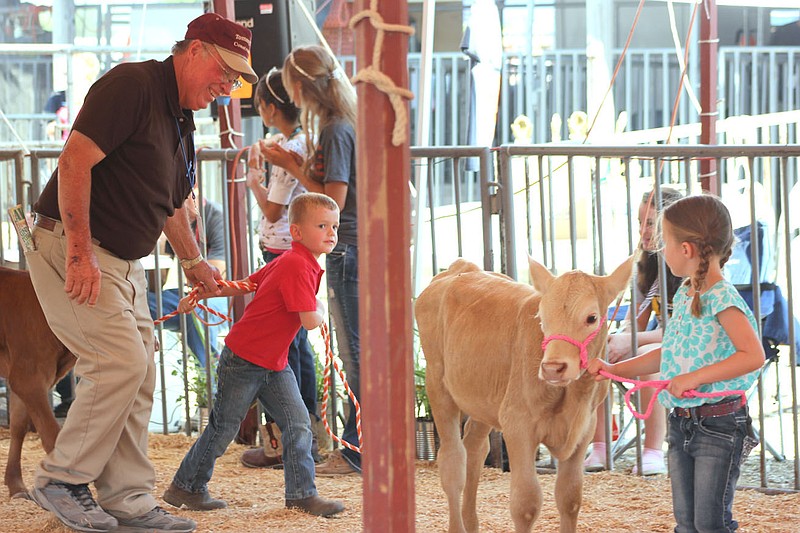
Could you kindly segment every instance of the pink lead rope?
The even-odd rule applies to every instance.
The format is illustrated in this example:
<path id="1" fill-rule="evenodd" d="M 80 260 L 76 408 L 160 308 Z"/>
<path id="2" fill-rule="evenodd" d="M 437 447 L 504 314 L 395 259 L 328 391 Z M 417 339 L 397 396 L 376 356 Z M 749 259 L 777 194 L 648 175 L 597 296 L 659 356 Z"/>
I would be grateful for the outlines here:
<path id="1" fill-rule="evenodd" d="M 626 404 L 633 416 L 639 419 L 647 419 L 651 414 L 659 393 L 668 387 L 670 380 L 636 380 L 614 375 L 604 370 L 600 370 L 599 374 L 607 378 L 620 382 L 632 384 L 631 388 L 626 391 L 624 398 Z M 602 320 L 598 327 L 581 342 L 563 334 L 556 334 L 545 337 L 542 342 L 542 351 L 544 351 L 549 343 L 554 340 L 559 340 L 567 342 L 577 347 L 580 352 L 580 368 L 585 370 L 588 366 L 588 345 L 599 333 L 603 324 Z M 645 387 L 654 387 L 658 392 L 652 396 L 644 413 L 637 412 L 630 399 L 632 394 Z M 707 398 L 722 397 L 737 394 L 741 396 L 741 406 L 746 405 L 746 392 L 741 390 L 731 391 L 721 391 L 705 393 L 693 389 L 685 392 L 683 397 L 694 397 Z"/>

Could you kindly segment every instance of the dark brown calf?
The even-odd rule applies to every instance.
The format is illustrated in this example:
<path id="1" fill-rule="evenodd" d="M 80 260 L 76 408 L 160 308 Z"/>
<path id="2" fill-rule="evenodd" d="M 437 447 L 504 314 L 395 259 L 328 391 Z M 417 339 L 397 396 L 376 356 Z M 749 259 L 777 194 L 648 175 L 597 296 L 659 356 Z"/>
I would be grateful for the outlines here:
<path id="1" fill-rule="evenodd" d="M 10 395 L 8 403 L 11 439 L 4 481 L 12 498 L 27 496 L 27 491 L 22 479 L 21 468 L 22 443 L 32 421 L 41 439 L 43 447 L 48 453 L 53 449 L 58 432 L 60 428 L 52 412 L 48 397 L 49 389 L 74 366 L 76 359 L 50 330 L 34 290 L 28 272 L 0 267 L 0 376 L 5 377 Z"/>

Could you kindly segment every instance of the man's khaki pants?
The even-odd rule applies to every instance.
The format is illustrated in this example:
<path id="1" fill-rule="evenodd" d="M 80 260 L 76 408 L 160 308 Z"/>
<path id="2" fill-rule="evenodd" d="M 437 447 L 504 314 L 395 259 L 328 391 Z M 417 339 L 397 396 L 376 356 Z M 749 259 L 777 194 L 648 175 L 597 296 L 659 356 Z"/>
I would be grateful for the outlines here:
<path id="1" fill-rule="evenodd" d="M 152 407 L 155 379 L 153 323 L 148 310 L 145 275 L 140 262 L 123 260 L 98 246 L 93 246 L 102 275 L 100 296 L 95 306 L 78 305 L 65 294 L 65 259 L 66 241 L 61 224 L 57 223 L 53 231 L 34 226 L 33 237 L 38 249 L 25 255 L 35 289 L 51 329 L 77 358 L 75 372 L 79 379 L 75 398 L 52 452 L 44 459 L 36 473 L 35 486 L 42 487 L 52 480 L 74 484 L 95 483 L 98 503 L 116 517 L 129 518 L 146 513 L 157 505 L 152 492 L 155 481 L 155 471 L 147 456 L 148 425 Z"/>

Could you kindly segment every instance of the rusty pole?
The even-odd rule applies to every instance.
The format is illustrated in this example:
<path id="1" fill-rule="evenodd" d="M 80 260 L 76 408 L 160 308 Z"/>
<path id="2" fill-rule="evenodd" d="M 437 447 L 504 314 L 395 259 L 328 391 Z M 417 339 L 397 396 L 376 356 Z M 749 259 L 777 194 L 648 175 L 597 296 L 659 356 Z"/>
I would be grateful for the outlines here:
<path id="1" fill-rule="evenodd" d="M 393 147 L 391 140 L 396 116 L 387 96 L 371 84 L 360 82 L 357 86 L 358 100 L 357 141 L 357 168 L 359 228 L 359 278 L 361 358 L 361 396 L 364 433 L 363 468 L 363 524 L 365 532 L 406 533 L 414 531 L 414 401 L 411 302 L 410 243 L 410 150 L 407 142 Z M 384 38 L 380 69 L 399 87 L 408 88 L 407 54 L 409 37 L 405 34 L 387 31 Z M 357 64 L 359 70 L 372 64 L 372 52 L 376 42 L 376 30 L 367 19 L 355 25 Z M 385 24 L 408 24 L 407 2 L 381 2 L 377 9 Z M 357 0 L 355 13 L 370 9 L 368 0 Z"/>
<path id="2" fill-rule="evenodd" d="M 701 144 L 717 145 L 716 124 L 718 115 L 717 100 L 718 68 L 718 48 L 719 44 L 717 24 L 717 9 L 716 0 L 704 0 L 701 7 L 700 22 L 700 39 L 699 44 L 701 77 L 700 81 L 701 105 Z M 717 160 L 701 160 L 700 165 L 700 181 L 701 189 L 719 195 L 719 180 L 717 174 Z"/>

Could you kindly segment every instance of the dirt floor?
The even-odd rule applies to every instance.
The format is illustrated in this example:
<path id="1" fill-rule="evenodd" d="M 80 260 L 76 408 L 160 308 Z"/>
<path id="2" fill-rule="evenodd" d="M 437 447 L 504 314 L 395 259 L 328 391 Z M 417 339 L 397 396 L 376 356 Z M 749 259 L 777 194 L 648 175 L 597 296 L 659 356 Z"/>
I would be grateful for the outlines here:
<path id="1" fill-rule="evenodd" d="M 210 487 L 211 494 L 228 501 L 228 509 L 204 513 L 200 512 L 176 511 L 197 521 L 199 532 L 287 532 L 360 531 L 362 515 L 362 479 L 357 476 L 316 480 L 321 495 L 342 499 L 348 509 L 337 519 L 316 518 L 283 508 L 283 476 L 281 471 L 247 469 L 238 464 L 238 457 L 244 447 L 233 444 L 218 462 Z M 584 501 L 579 518 L 578 530 L 585 532 L 668 532 L 673 528 L 667 476 L 645 479 L 616 471 L 586 475 L 584 487 Z M 768 496 L 756 491 L 739 491 L 736 496 L 734 514 L 740 524 L 742 532 L 800 532 L 800 494 Z M 416 482 L 417 530 L 441 533 L 447 529 L 447 509 L 436 469 L 432 463 L 418 462 Z M 509 474 L 486 468 L 479 489 L 479 512 L 482 532 L 508 532 L 513 529 L 508 510 Z M 41 531 L 55 533 L 69 532 L 31 501 L 0 498 L 0 533 Z M 182 435 L 152 435 L 150 447 L 157 474 L 156 497 L 163 493 L 192 439 Z M 553 498 L 554 475 L 539 475 L 545 495 L 542 515 L 534 527 L 534 532 L 558 531 L 558 517 Z M 24 449 L 24 480 L 30 485 L 36 463 L 44 454 L 35 435 L 27 439 Z M 0 462 L 4 467 L 8 451 L 8 431 L 0 429 Z"/>

